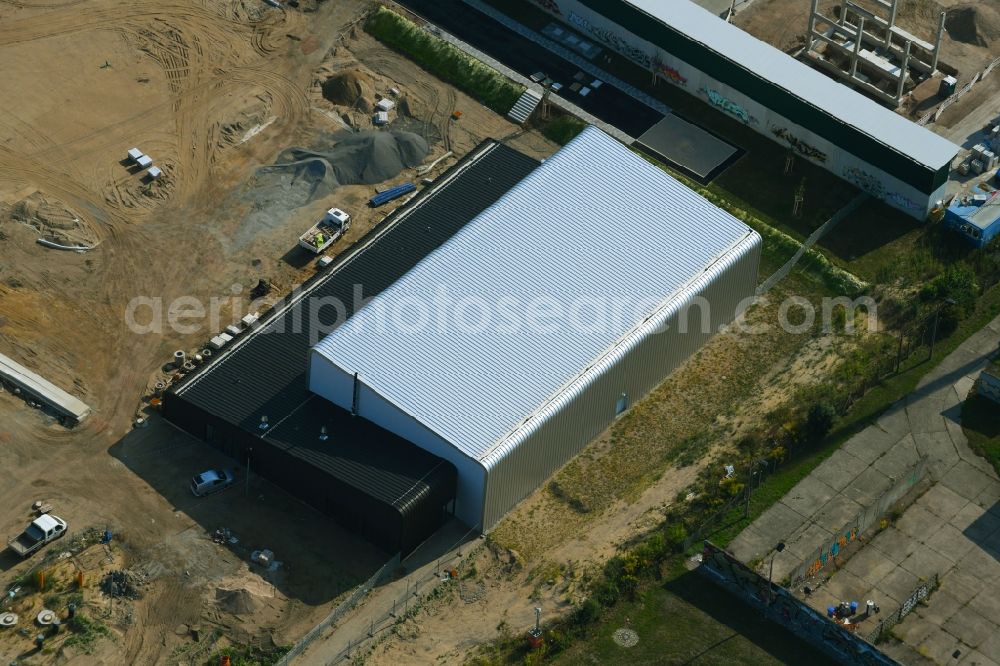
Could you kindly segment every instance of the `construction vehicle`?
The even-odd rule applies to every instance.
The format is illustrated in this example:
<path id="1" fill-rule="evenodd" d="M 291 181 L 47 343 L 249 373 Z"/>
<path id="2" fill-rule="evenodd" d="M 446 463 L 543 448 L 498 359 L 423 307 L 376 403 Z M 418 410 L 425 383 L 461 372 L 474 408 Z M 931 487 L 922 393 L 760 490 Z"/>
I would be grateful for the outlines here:
<path id="1" fill-rule="evenodd" d="M 299 241 L 300 246 L 316 254 L 321 253 L 342 236 L 351 226 L 351 216 L 338 208 L 330 208 L 322 219 L 314 225 L 306 232 L 300 236 Z"/>

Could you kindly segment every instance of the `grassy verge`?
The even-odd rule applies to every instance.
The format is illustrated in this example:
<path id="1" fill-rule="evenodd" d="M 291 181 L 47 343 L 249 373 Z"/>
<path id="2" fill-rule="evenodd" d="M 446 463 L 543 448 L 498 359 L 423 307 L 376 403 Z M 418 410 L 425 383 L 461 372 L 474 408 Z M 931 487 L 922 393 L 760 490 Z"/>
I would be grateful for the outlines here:
<path id="1" fill-rule="evenodd" d="M 410 58 L 433 75 L 454 85 L 502 116 L 506 114 L 524 91 L 524 87 L 511 82 L 500 73 L 477 60 L 470 57 L 449 43 L 431 35 L 407 19 L 383 7 L 379 7 L 366 21 L 365 30 L 382 42 Z"/>
<path id="2" fill-rule="evenodd" d="M 969 397 L 962 406 L 962 421 L 963 429 L 969 441 L 970 447 L 978 454 L 982 456 L 1000 473 L 1000 406 L 985 397 L 976 394 Z M 999 366 L 993 370 L 1000 370 Z"/>
<path id="3" fill-rule="evenodd" d="M 540 129 L 544 136 L 561 146 L 566 144 L 580 133 L 588 124 L 572 115 L 565 115 L 556 115 L 542 125 Z"/>
<path id="4" fill-rule="evenodd" d="M 587 640 L 567 650 L 553 661 L 558 664 L 603 663 L 651 663 L 783 664 L 828 664 L 809 645 L 765 620 L 706 581 L 697 573 L 686 570 L 680 558 L 675 556 L 664 564 L 664 580 L 651 585 L 640 593 L 635 601 L 623 602 L 609 611 Z M 615 631 L 625 626 L 638 633 L 639 641 L 634 647 L 624 648 L 614 640 Z"/>
<path id="5" fill-rule="evenodd" d="M 214 666 L 220 663 L 223 656 L 228 656 L 232 666 L 273 666 L 290 650 L 292 646 L 274 647 L 267 648 L 251 645 L 237 644 L 225 647 L 214 654 L 204 662 L 205 666 Z"/>
<path id="6" fill-rule="evenodd" d="M 903 365 L 899 374 L 877 385 L 858 401 L 819 447 L 798 459 L 787 464 L 769 477 L 751 497 L 749 518 L 744 518 L 741 506 L 720 523 L 725 526 L 711 536 L 712 541 L 724 547 L 761 514 L 781 498 L 851 437 L 865 428 L 882 412 L 914 390 L 922 377 L 967 339 L 985 326 L 1000 314 L 1000 285 L 985 293 L 979 302 L 973 314 L 961 322 L 953 334 L 936 345 L 932 356 L 919 352 Z M 996 421 L 995 412 L 993 416 L 985 415 L 986 422 L 976 421 L 978 427 L 985 429 L 972 434 L 990 433 L 997 428 L 988 429 L 989 418 Z M 1000 436 L 993 438 L 986 437 L 987 441 L 992 440 L 996 454 L 1000 456 Z"/>

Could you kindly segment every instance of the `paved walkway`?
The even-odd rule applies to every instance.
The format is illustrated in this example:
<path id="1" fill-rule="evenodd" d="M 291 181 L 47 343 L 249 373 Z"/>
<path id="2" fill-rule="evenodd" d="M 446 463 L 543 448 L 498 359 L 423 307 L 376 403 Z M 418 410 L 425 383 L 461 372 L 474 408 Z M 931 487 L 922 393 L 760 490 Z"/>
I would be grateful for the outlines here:
<path id="1" fill-rule="evenodd" d="M 959 422 L 961 405 L 990 354 L 997 350 L 1000 339 L 1000 317 L 960 346 L 922 379 L 916 390 L 848 442 L 735 539 L 729 549 L 743 561 L 767 560 L 774 545 L 782 540 L 788 547 L 774 558 L 774 578 L 779 581 L 877 497 L 921 457 L 926 457 L 933 486 L 910 506 L 894 525 L 878 533 L 814 594 L 810 604 L 828 605 L 829 601 L 874 599 L 886 613 L 895 610 L 921 580 L 938 573 L 941 587 L 893 632 L 904 640 L 896 659 L 919 653 L 940 664 L 973 663 L 983 666 L 1000 665 L 1000 480 L 990 465 L 971 451 Z"/>
<path id="2" fill-rule="evenodd" d="M 648 94 L 595 65 L 588 59 L 509 17 L 499 10 L 481 0 L 463 0 L 467 5 L 488 16 L 502 25 L 550 51 L 564 60 L 572 63 L 588 74 L 609 84 L 624 92 L 640 103 L 644 104 L 664 115 L 671 113 L 671 108 Z"/>
<path id="3" fill-rule="evenodd" d="M 433 35 L 451 44 L 473 58 L 488 65 L 508 78 L 534 91 L 545 98 L 548 103 L 597 127 L 627 145 L 634 143 L 635 138 L 616 127 L 594 116 L 570 101 L 546 89 L 538 83 L 533 81 L 514 70 L 503 63 L 439 27 L 433 26 L 431 31 Z"/>

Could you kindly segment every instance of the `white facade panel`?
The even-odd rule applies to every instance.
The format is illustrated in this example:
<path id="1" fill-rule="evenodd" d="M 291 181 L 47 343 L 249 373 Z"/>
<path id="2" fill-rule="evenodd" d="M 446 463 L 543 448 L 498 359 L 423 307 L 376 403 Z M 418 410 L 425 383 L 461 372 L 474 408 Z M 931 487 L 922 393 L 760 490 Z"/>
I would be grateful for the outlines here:
<path id="1" fill-rule="evenodd" d="M 880 200 L 922 221 L 943 195 L 945 184 L 930 194 L 923 192 L 788 119 L 723 82 L 717 80 L 652 43 L 627 31 L 610 19 L 575 0 L 554 0 L 561 9 L 560 18 L 655 71 L 665 80 L 681 88 L 771 139 L 791 145 L 797 153 Z M 667 5 L 661 2 L 631 2 L 636 6 L 715 51 L 783 87 L 799 97 L 898 151 L 901 159 L 911 159 L 935 170 L 949 163 L 959 151 L 957 146 L 803 64 L 685 0 Z"/>
<path id="2" fill-rule="evenodd" d="M 701 347 L 717 330 L 733 321 L 748 305 L 756 287 L 761 244 L 760 236 L 754 235 L 746 239 L 662 308 L 641 327 L 628 335 L 583 377 L 534 415 L 527 426 L 510 438 L 485 461 L 489 468 L 483 522 L 487 529 L 492 528 L 502 517 L 603 431 L 614 421 L 623 394 L 627 405 L 635 404 Z"/>

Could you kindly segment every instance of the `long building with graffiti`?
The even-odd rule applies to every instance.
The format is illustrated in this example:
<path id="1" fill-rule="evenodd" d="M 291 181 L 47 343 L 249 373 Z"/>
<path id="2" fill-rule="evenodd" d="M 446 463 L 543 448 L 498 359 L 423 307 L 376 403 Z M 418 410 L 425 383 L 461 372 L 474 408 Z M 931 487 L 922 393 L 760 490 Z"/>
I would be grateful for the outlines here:
<path id="1" fill-rule="evenodd" d="M 951 164 L 959 150 L 958 146 L 839 83 L 686 0 L 533 0 L 537 5 L 569 25 L 757 131 L 782 144 L 884 202 L 922 220 L 939 199 L 943 198 Z"/>

